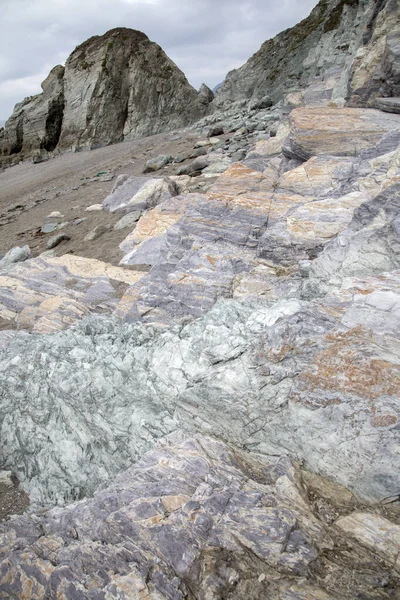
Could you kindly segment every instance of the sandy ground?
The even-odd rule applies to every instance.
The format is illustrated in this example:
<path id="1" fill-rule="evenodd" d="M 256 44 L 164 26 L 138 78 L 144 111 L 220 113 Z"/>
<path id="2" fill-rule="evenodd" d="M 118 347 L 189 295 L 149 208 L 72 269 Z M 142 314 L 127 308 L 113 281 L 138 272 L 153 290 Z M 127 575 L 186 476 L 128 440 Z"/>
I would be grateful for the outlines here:
<path id="1" fill-rule="evenodd" d="M 41 164 L 25 162 L 5 170 L 0 175 L 0 257 L 13 247 L 28 244 L 34 257 L 44 251 L 48 240 L 54 233 L 44 234 L 40 231 L 43 224 L 51 222 L 69 222 L 61 231 L 71 236 L 71 241 L 64 241 L 54 250 L 57 256 L 67 253 L 98 259 L 117 264 L 122 257 L 118 244 L 129 234 L 129 229 L 108 232 L 92 242 L 85 242 L 84 237 L 98 225 L 114 225 L 123 214 L 111 214 L 103 211 L 95 212 L 84 212 L 88 206 L 100 203 L 111 191 L 117 175 L 124 173 L 140 175 L 146 161 L 161 154 L 189 154 L 198 138 L 193 131 L 185 132 L 172 132 L 85 152 L 63 154 Z M 175 174 L 179 165 L 171 164 L 154 175 Z M 45 218 L 53 211 L 60 211 L 64 218 L 54 220 Z M 101 181 L 105 177 L 97 176 L 102 171 L 113 176 L 112 181 Z M 73 220 L 86 218 L 80 225 L 72 225 Z"/>

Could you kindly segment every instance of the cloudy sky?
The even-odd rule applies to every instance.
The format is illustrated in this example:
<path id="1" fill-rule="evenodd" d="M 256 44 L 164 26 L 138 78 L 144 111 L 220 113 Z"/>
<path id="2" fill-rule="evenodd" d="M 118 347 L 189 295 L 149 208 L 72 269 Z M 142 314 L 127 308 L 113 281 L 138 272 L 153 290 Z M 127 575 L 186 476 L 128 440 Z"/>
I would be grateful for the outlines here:
<path id="1" fill-rule="evenodd" d="M 0 121 L 10 116 L 15 103 L 41 91 L 40 84 L 54 65 L 63 63 L 76 46 L 93 35 L 100 35 L 117 26 L 123 26 L 141 30 L 162 47 L 170 57 L 185 73 L 191 84 L 198 88 L 203 81 L 213 87 L 223 79 L 228 71 L 241 65 L 259 48 L 262 42 L 306 17 L 316 4 L 318 0 L 0 0 L 1 29 L 0 44 Z"/>

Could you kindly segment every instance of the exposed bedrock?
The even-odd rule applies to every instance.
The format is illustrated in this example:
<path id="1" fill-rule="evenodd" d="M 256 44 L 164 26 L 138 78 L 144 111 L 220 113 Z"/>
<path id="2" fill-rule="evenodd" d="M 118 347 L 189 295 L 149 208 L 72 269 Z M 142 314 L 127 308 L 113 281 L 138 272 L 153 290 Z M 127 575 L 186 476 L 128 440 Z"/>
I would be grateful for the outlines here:
<path id="1" fill-rule="evenodd" d="M 155 448 L 91 499 L 36 515 L 17 517 L 0 527 L 0 583 L 3 596 L 13 598 L 113 599 L 144 598 L 155 600 L 258 600 L 263 597 L 281 600 L 350 600 L 361 595 L 372 600 L 395 600 L 399 598 L 399 544 L 400 526 L 358 505 L 349 491 L 309 473 L 288 459 L 267 458 L 230 447 L 209 437 L 197 434 L 190 437 L 178 432 L 157 443 Z"/>
<path id="2" fill-rule="evenodd" d="M 188 125 L 209 111 L 203 88 L 200 94 L 190 86 L 184 75 L 156 43 L 151 42 L 144 33 L 125 28 L 117 28 L 101 36 L 94 36 L 76 48 L 66 62 L 66 67 L 56 66 L 42 85 L 43 93 L 26 99 L 15 107 L 13 114 L 0 133 L 0 155 L 20 154 L 28 155 L 34 150 L 46 151 L 91 148 L 145 136 Z"/>
<path id="3" fill-rule="evenodd" d="M 229 73 L 216 95 L 214 105 L 224 109 L 233 102 L 270 96 L 274 103 L 295 93 L 304 92 L 303 101 L 307 106 L 326 105 L 330 102 L 341 105 L 347 101 L 360 106 L 373 105 L 377 96 L 399 96 L 399 41 L 400 31 L 397 0 L 321 0 L 308 17 L 294 27 L 279 34 L 274 38 L 265 42 L 258 51 L 240 68 Z"/>
<path id="4" fill-rule="evenodd" d="M 126 254 L 121 263 L 137 270 L 126 270 L 81 257 L 38 258 L 8 267 L 1 273 L 0 317 L 32 332 L 4 330 L 0 338 L 0 383 L 1 455 L 6 468 L 15 469 L 33 501 L 62 503 L 85 496 L 144 453 L 159 438 L 176 429 L 203 431 L 261 454 L 294 456 L 312 470 L 341 482 L 366 501 L 387 501 L 399 495 L 399 470 L 392 467 L 398 451 L 399 324 L 399 149 L 384 153 L 387 130 L 372 127 L 377 111 L 364 110 L 369 135 L 365 137 L 363 127 L 353 129 L 353 140 L 359 156 L 331 156 L 325 152 L 344 145 L 332 130 L 315 137 L 315 122 L 298 129 L 294 113 L 290 140 L 298 147 L 311 143 L 315 157 L 287 171 L 288 159 L 277 152 L 287 138 L 280 136 L 258 142 L 244 163 L 235 163 L 203 194 L 174 195 L 165 179 L 121 178 L 104 204 L 110 210 L 145 212 L 121 245 Z M 337 110 L 336 119 L 361 118 L 360 110 Z M 91 317 L 80 323 L 82 316 L 105 311 L 115 316 Z M 378 113 L 384 122 L 397 116 Z"/>

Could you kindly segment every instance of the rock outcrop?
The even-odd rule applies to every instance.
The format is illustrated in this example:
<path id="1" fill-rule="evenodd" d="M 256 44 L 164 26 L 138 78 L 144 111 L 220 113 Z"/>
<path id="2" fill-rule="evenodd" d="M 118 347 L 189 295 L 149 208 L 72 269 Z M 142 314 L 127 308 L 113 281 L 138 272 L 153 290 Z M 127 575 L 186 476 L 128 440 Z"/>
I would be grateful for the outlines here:
<path id="1" fill-rule="evenodd" d="M 347 99 L 354 105 L 374 105 L 376 96 L 399 96 L 399 41 L 398 0 L 321 0 L 308 17 L 296 26 L 265 42 L 257 52 L 240 68 L 229 73 L 218 92 L 214 103 L 218 107 L 225 107 L 235 101 L 263 98 L 267 93 L 275 103 L 291 94 L 303 91 L 305 104 L 309 106 L 333 102 L 342 106 Z"/>
<path id="2" fill-rule="evenodd" d="M 397 428 L 399 272 L 398 248 L 399 156 L 395 126 L 400 118 L 370 109 L 338 109 L 296 109 L 282 130 L 291 134 L 259 141 L 244 162 L 231 165 L 204 194 L 173 195 L 168 180 L 120 177 L 104 206 L 109 210 L 146 211 L 120 246 L 126 254 L 121 265 L 144 270 L 130 271 L 71 257 L 34 259 L 8 268 L 1 278 L 4 292 L 0 298 L 0 316 L 37 333 L 32 336 L 16 331 L 3 333 L 0 361 L 1 452 L 7 468 L 13 467 L 36 502 L 62 502 L 87 494 L 145 452 L 158 438 L 176 429 L 204 431 L 259 453 L 295 456 L 309 468 L 339 481 L 367 502 L 397 497 L 400 481 L 392 463 L 398 442 Z M 94 311 L 114 314 L 44 337 L 38 333 L 64 329 Z M 304 148 L 314 157 L 301 164 L 282 155 Z M 360 123 L 352 132 L 351 151 L 342 156 L 348 121 Z M 326 127 L 322 135 L 316 134 L 316 120 Z M 113 280 L 127 283 L 121 295 Z M 35 418 L 40 397 L 40 421 Z M 334 113 L 327 122 L 325 111 Z M 336 122 L 337 133 L 328 123 Z"/>
<path id="3" fill-rule="evenodd" d="M 53 250 L 31 259 L 29 247 L 15 248 L 0 263 L 0 468 L 0 498 L 7 493 L 6 516 L 15 497 L 15 512 L 23 513 L 30 498 L 29 514 L 14 517 L 0 526 L 0 594 L 13 598 L 201 600 L 276 600 L 400 600 L 399 526 L 400 252 L 400 120 L 395 97 L 373 98 L 397 93 L 395 4 L 390 1 L 325 0 L 292 34 L 285 32 L 278 40 L 294 43 L 292 55 L 276 62 L 286 83 L 310 44 L 316 43 L 315 57 L 279 104 L 259 86 L 224 112 L 210 115 L 195 124 L 200 140 L 190 130 L 191 149 L 177 159 L 159 149 L 132 175 L 119 175 L 107 198 L 90 197 L 89 213 L 101 211 L 101 221 L 84 239 L 119 230 L 120 266 L 71 254 L 53 257 Z M 99 87 L 84 108 L 88 133 L 95 140 L 107 93 Z M 101 37 L 78 49 L 66 69 L 78 69 L 79 57 L 101 56 Z M 59 145 L 71 143 L 65 121 L 70 91 L 64 86 L 65 110 Z M 327 51 L 331 52 L 325 80 L 315 80 L 317 65 L 322 69 Z M 344 91 L 357 107 L 326 106 L 331 101 L 344 102 Z M 205 86 L 196 98 L 204 108 L 211 97 Z M 132 43 L 147 48 L 150 43 L 134 32 Z M 46 223 L 38 232 L 53 231 L 54 223 Z M 48 218 L 63 216 L 54 205 Z M 383 111 L 358 106 L 374 102 Z M 81 73 L 98 69 L 88 61 Z M 351 33 L 343 28 L 354 20 Z"/>
<path id="4" fill-rule="evenodd" d="M 108 599 L 143 598 L 158 600 L 259 600 L 264 597 L 279 600 L 350 600 L 361 597 L 377 600 L 399 599 L 400 563 L 400 528 L 382 515 L 363 510 L 348 491 L 309 473 L 287 459 L 268 459 L 247 453 L 200 435 L 189 438 L 177 433 L 164 440 L 127 471 L 120 474 L 112 485 L 98 492 L 95 497 L 63 509 L 54 509 L 38 515 L 17 517 L 0 527 L 0 585 L 3 597 L 16 598 Z"/>
<path id="5" fill-rule="evenodd" d="M 150 41 L 144 33 L 119 27 L 103 35 L 91 38 L 76 48 L 67 61 L 65 67 L 55 67 L 42 85 L 43 93 L 18 103 L 0 135 L 0 156 L 29 154 L 34 150 L 48 151 L 90 148 L 136 138 L 184 126 L 201 117 L 208 109 L 208 104 L 204 99 L 204 90 L 200 95 L 189 84 L 184 75 L 157 44 Z"/>

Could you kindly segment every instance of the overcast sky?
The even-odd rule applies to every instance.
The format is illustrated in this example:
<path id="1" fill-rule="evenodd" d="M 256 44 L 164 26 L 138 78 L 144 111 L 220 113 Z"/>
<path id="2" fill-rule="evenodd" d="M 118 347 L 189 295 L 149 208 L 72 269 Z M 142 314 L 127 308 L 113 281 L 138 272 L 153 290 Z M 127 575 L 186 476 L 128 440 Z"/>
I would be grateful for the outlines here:
<path id="1" fill-rule="evenodd" d="M 260 46 L 263 42 L 307 16 L 318 0 L 0 0 L 1 35 L 0 40 L 0 121 L 9 117 L 16 102 L 41 91 L 40 84 L 55 64 L 62 64 L 77 45 L 94 35 L 101 35 L 110 29 L 120 26 L 141 30 L 153 41 L 157 42 L 184 72 L 192 85 L 198 88 L 204 80 L 211 88 L 224 79 L 228 71 L 242 65 Z"/>

